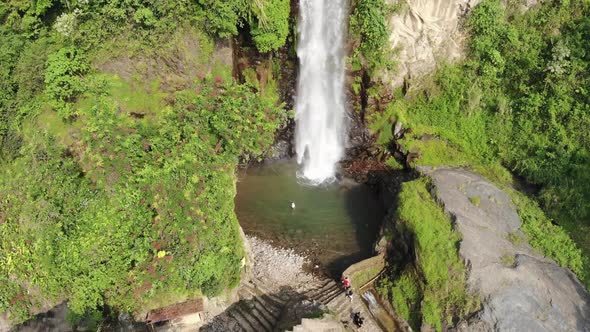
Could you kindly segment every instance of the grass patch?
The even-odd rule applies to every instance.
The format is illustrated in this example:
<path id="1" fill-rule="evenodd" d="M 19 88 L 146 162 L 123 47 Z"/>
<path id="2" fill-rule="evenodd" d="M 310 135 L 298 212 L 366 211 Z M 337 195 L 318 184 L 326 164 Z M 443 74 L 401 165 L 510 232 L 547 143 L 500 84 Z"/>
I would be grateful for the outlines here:
<path id="1" fill-rule="evenodd" d="M 446 142 L 435 138 L 426 140 L 416 139 L 407 140 L 407 144 L 405 146 L 409 151 L 416 152 L 421 156 L 417 159 L 411 164 L 415 165 L 426 166 L 444 165 L 451 166 L 466 166 L 470 164 L 470 160 L 458 150 L 450 145 Z"/>
<path id="2" fill-rule="evenodd" d="M 474 197 L 469 197 L 470 202 L 471 202 L 474 206 L 479 207 L 479 206 L 481 202 L 481 198 L 478 196 L 472 196 Z"/>
<path id="3" fill-rule="evenodd" d="M 513 244 L 517 246 L 519 246 L 527 242 L 526 238 L 519 233 L 517 232 L 513 232 L 508 234 L 508 240 Z"/>
<path id="4" fill-rule="evenodd" d="M 360 287 L 364 285 L 372 279 L 376 277 L 381 271 L 382 269 L 382 265 L 378 266 L 372 266 L 361 270 L 354 273 L 350 277 L 352 284 L 356 287 Z"/>
<path id="5" fill-rule="evenodd" d="M 397 216 L 414 236 L 416 257 L 415 266 L 407 268 L 402 272 L 400 277 L 392 281 L 385 281 L 380 287 L 388 293 L 397 312 L 408 321 L 417 329 L 423 323 L 430 325 L 438 331 L 442 331 L 443 321 L 450 324 L 454 316 L 462 316 L 477 308 L 478 300 L 468 293 L 466 287 L 466 271 L 459 257 L 458 250 L 459 235 L 452 227 L 451 222 L 440 206 L 435 202 L 427 189 L 427 179 L 419 179 L 414 181 L 403 183 L 399 198 L 399 207 L 397 211 Z M 421 311 L 421 320 L 416 315 L 417 311 Z"/>
<path id="6" fill-rule="evenodd" d="M 422 285 L 419 277 L 414 269 L 407 269 L 399 278 L 392 280 L 387 278 L 380 281 L 377 290 L 382 295 L 390 298 L 393 306 L 397 314 L 402 317 L 413 327 L 419 327 L 421 323 L 420 306 L 420 301 L 422 297 Z"/>
<path id="7" fill-rule="evenodd" d="M 504 253 L 500 258 L 501 263 L 506 267 L 510 267 L 512 268 L 516 266 L 516 260 L 515 255 L 507 253 Z"/>
<path id="8" fill-rule="evenodd" d="M 552 223 L 535 201 L 523 194 L 512 189 L 508 189 L 513 201 L 517 207 L 519 215 L 522 221 L 521 230 L 526 234 L 529 239 L 529 243 L 543 254 L 553 259 L 561 266 L 569 269 L 577 275 L 580 280 L 584 283 L 587 289 L 590 289 L 590 262 L 588 258 L 568 234 L 565 229 Z"/>
<path id="9" fill-rule="evenodd" d="M 118 103 L 118 107 L 124 112 L 130 114 L 140 114 L 152 117 L 160 113 L 164 106 L 164 98 L 168 94 L 161 91 L 159 87 L 160 83 L 156 78 L 149 82 L 142 82 L 138 76 L 134 77 L 131 82 L 127 82 L 116 76 L 105 75 L 103 77 L 109 86 L 110 94 Z"/>

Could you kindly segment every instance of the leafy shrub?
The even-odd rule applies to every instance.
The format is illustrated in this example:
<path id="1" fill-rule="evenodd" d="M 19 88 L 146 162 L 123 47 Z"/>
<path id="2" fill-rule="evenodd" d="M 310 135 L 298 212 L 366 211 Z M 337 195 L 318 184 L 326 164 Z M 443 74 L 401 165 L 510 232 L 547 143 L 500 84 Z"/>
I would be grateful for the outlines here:
<path id="1" fill-rule="evenodd" d="M 149 27 L 154 26 L 157 22 L 157 20 L 153 13 L 151 9 L 143 7 L 138 9 L 137 9 L 133 16 L 135 23 L 143 25 L 147 27 Z"/>
<path id="2" fill-rule="evenodd" d="M 216 0 L 212 1 L 208 0 L 199 0 L 199 4 L 203 8 L 207 26 L 209 31 L 211 31 L 221 37 L 229 37 L 237 34 L 238 32 L 237 28 L 241 18 L 241 12 L 243 9 L 242 5 L 244 5 L 241 1 L 237 0 L 224 1 L 222 0 Z"/>
<path id="3" fill-rule="evenodd" d="M 201 0 L 199 3 L 203 11 L 206 23 L 211 31 L 221 37 L 226 37 L 237 35 L 239 26 L 240 27 L 247 22 L 250 27 L 250 33 L 256 45 L 257 49 L 261 52 L 268 52 L 277 49 L 285 44 L 289 31 L 289 24 L 290 4 L 290 0 L 255 0 L 205 1 Z"/>
<path id="4" fill-rule="evenodd" d="M 277 49 L 285 44 L 289 31 L 289 24 L 290 4 L 290 0 L 271 0 L 259 1 L 252 1 L 252 10 L 256 19 L 250 22 L 251 26 L 251 33 L 257 48 L 261 52 L 267 52 Z"/>
<path id="5" fill-rule="evenodd" d="M 361 55 L 367 63 L 367 67 L 371 73 L 379 69 L 386 67 L 390 68 L 392 63 L 389 57 L 389 49 L 388 44 L 389 32 L 387 28 L 386 20 L 387 6 L 384 0 L 357 0 L 354 5 L 353 12 L 350 18 L 349 29 L 351 34 L 360 40 L 359 50 L 355 50 L 353 56 L 357 58 Z M 361 61 L 357 59 L 353 61 Z"/>
<path id="6" fill-rule="evenodd" d="M 81 50 L 72 46 L 59 49 L 56 53 L 50 54 L 47 59 L 45 75 L 46 93 L 50 99 L 54 101 L 56 107 L 66 119 L 74 114 L 72 107 L 68 104 L 73 102 L 77 96 L 86 89 L 83 83 L 82 76 L 87 73 L 89 69 L 89 65 L 85 56 Z"/>
<path id="7" fill-rule="evenodd" d="M 73 35 L 78 23 L 78 17 L 81 13 L 78 9 L 70 13 L 62 13 L 56 20 L 54 27 L 55 30 L 65 37 L 69 37 Z"/>

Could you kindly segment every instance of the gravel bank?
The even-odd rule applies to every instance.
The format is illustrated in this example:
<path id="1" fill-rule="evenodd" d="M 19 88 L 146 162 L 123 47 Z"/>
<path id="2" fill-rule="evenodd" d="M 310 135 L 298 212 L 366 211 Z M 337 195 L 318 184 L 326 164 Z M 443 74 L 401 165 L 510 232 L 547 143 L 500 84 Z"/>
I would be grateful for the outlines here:
<path id="1" fill-rule="evenodd" d="M 253 236 L 246 236 L 252 255 L 253 264 L 252 271 L 252 279 L 262 282 L 263 287 L 271 291 L 277 291 L 282 287 L 291 287 L 297 290 L 303 285 L 308 284 L 317 280 L 313 275 L 304 271 L 304 266 L 309 263 L 307 258 L 297 253 L 293 249 L 288 249 L 275 247 L 270 243 Z"/>

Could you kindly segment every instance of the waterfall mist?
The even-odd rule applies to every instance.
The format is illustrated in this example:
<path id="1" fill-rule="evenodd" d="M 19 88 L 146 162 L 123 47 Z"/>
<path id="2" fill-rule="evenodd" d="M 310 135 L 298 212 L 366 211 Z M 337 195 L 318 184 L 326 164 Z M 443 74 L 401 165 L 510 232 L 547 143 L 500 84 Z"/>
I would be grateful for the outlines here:
<path id="1" fill-rule="evenodd" d="M 295 105 L 296 115 L 296 130 L 295 134 L 296 144 L 297 162 L 304 165 L 298 174 L 311 182 L 317 184 L 334 179 L 337 164 L 344 152 L 346 126 L 345 119 L 345 102 L 344 87 L 345 73 L 343 44 L 346 27 L 348 8 L 348 0 L 300 0 L 297 53 L 300 64 L 299 68 L 298 87 Z"/>

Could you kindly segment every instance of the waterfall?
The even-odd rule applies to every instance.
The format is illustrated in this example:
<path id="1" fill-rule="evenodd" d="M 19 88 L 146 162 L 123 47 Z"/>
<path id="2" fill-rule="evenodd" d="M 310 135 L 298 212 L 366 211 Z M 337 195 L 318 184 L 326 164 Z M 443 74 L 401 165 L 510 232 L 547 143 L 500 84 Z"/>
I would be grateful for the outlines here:
<path id="1" fill-rule="evenodd" d="M 304 165 L 299 174 L 314 184 L 318 184 L 333 179 L 336 171 L 336 165 L 344 153 L 346 124 L 345 123 L 345 106 L 344 83 L 345 78 L 344 61 L 344 37 L 346 30 L 347 0 L 300 0 L 300 11 L 298 29 L 298 41 L 297 54 L 300 62 L 297 94 L 295 105 L 296 134 L 295 132 L 297 162 Z"/>

